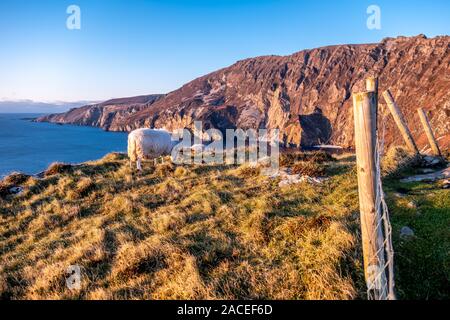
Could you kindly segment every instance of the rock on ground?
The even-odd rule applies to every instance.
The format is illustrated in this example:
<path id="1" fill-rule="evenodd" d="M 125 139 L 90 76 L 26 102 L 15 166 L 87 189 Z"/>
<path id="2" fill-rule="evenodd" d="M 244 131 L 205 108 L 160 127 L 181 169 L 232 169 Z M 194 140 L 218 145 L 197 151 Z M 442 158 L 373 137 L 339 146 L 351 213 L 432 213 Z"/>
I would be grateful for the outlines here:
<path id="1" fill-rule="evenodd" d="M 450 167 L 447 167 L 446 169 L 432 173 L 428 174 L 419 175 L 413 176 L 400 180 L 403 183 L 419 182 L 428 181 L 432 182 L 438 180 L 450 178 Z"/>
<path id="2" fill-rule="evenodd" d="M 400 236 L 403 240 L 404 239 L 410 238 L 415 236 L 414 231 L 410 228 L 406 226 L 404 228 L 403 226 L 400 232 Z"/>

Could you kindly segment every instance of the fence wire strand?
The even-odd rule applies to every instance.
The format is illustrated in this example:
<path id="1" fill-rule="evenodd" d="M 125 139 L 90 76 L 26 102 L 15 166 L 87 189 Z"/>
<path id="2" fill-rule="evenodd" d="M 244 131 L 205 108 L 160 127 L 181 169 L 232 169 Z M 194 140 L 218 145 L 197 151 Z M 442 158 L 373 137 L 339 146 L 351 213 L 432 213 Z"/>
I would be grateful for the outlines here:
<path id="1" fill-rule="evenodd" d="M 372 239 L 381 239 L 380 243 L 376 243 L 377 253 L 377 265 L 371 270 L 372 276 L 367 282 L 367 290 L 368 298 L 372 300 L 395 300 L 394 263 L 394 252 L 392 242 L 392 229 L 389 216 L 389 211 L 385 199 L 382 182 L 381 161 L 381 156 L 384 150 L 385 130 L 385 119 L 381 121 L 382 125 L 381 136 L 377 131 L 376 158 L 376 177 L 377 181 L 376 200 L 376 224 L 375 229 L 379 236 L 373 235 Z"/>

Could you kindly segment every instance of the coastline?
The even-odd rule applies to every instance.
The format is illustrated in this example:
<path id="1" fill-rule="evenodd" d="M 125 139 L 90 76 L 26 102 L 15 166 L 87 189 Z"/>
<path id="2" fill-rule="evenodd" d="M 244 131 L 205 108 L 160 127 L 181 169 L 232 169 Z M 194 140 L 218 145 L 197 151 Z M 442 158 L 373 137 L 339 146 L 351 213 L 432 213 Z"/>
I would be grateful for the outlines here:
<path id="1" fill-rule="evenodd" d="M 74 165 L 88 161 L 92 161 L 100 158 L 111 152 L 126 152 L 126 133 L 105 131 L 100 128 L 86 126 L 66 125 L 62 126 L 52 123 L 42 123 L 32 122 L 38 114 L 23 114 L 1 113 L 0 118 L 0 148 L 2 152 L 0 156 L 0 178 L 3 178 L 14 172 L 22 172 L 29 175 L 37 175 L 45 170 L 51 164 L 55 162 L 66 163 Z"/>

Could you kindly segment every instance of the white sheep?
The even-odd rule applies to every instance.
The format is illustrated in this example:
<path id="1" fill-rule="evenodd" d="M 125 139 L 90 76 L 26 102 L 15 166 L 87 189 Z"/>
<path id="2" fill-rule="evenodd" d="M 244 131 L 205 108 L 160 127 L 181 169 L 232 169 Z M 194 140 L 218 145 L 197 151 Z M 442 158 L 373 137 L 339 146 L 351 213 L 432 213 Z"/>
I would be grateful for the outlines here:
<path id="1" fill-rule="evenodd" d="M 170 155 L 173 148 L 178 142 L 171 139 L 171 133 L 162 129 L 138 129 L 131 132 L 128 137 L 128 154 L 131 168 L 136 161 L 138 171 L 142 171 L 142 159 L 155 159 L 166 155 Z"/>

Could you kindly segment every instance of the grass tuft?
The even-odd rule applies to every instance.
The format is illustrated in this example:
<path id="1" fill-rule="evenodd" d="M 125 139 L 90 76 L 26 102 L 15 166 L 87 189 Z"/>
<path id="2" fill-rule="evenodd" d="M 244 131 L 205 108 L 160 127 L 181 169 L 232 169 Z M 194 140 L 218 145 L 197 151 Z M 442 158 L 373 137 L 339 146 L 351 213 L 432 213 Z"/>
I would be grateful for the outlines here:
<path id="1" fill-rule="evenodd" d="M 292 173 L 295 174 L 299 174 L 303 176 L 318 177 L 320 177 L 325 176 L 326 172 L 326 168 L 321 164 L 319 164 L 315 162 L 306 162 L 302 161 L 300 162 L 296 162 L 292 167 Z"/>
<path id="2" fill-rule="evenodd" d="M 61 163 L 52 163 L 44 173 L 45 178 L 46 177 L 54 175 L 59 174 L 67 173 L 72 170 L 73 166 L 69 164 Z"/>

